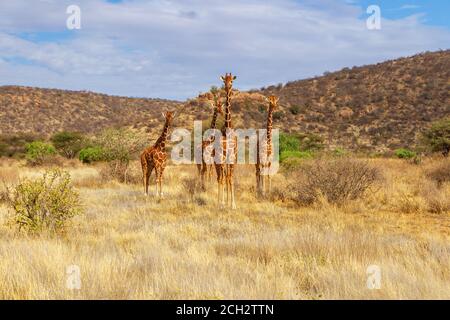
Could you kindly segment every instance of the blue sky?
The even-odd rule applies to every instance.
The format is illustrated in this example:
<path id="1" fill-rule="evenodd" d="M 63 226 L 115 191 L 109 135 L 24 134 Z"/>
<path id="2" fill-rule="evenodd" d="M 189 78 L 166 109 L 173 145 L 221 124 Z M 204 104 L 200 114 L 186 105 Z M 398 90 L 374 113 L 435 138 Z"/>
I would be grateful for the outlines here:
<path id="1" fill-rule="evenodd" d="M 449 15 L 450 11 L 450 1 L 444 0 L 412 0 L 408 1 L 400 0 L 356 0 L 351 2 L 353 2 L 359 5 L 363 8 L 367 8 L 369 5 L 374 4 L 379 5 L 382 10 L 382 15 L 388 19 L 399 19 L 404 18 L 410 15 L 417 14 L 423 15 L 422 20 L 424 24 L 443 27 L 450 28 L 450 19 Z"/>
<path id="2" fill-rule="evenodd" d="M 94 91 L 117 95 L 166 98 L 182 100 L 193 96 L 213 85 L 220 85 L 219 75 L 229 71 L 238 75 L 236 86 L 242 90 L 306 78 L 347 67 L 373 63 L 426 51 L 450 48 L 450 1 L 350 0 L 147 0 L 16 0 L 0 2 L 0 85 L 20 85 Z M 81 8 L 81 30 L 68 30 L 66 26 L 66 8 L 74 3 Z M 366 8 L 374 4 L 381 6 L 381 30 L 369 30 L 366 26 Z"/>

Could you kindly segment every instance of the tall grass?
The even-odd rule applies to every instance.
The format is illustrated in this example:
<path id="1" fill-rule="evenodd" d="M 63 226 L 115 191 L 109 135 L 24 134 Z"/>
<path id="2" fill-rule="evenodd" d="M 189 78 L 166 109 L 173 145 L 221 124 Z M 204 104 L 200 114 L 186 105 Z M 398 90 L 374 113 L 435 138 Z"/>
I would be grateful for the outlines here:
<path id="1" fill-rule="evenodd" d="M 84 214 L 75 217 L 64 235 L 35 235 L 18 234 L 5 223 L 6 207 L 0 204 L 0 299 L 289 299 L 450 299 L 450 244 L 449 209 L 434 213 L 427 202 L 432 195 L 450 199 L 450 185 L 445 182 L 438 188 L 425 172 L 434 162 L 426 162 L 418 166 L 400 160 L 378 159 L 369 163 L 383 172 L 382 186 L 358 199 L 345 201 L 338 206 L 325 200 L 300 208 L 289 196 L 289 186 L 296 182 L 292 174 L 273 176 L 274 195 L 266 200 L 254 198 L 254 167 L 238 167 L 236 172 L 238 209 L 234 211 L 217 209 L 215 181 L 209 184 L 205 193 L 201 193 L 202 203 L 190 200 L 198 194 L 191 187 L 195 182 L 181 184 L 197 174 L 194 167 L 167 167 L 164 183 L 165 200 L 158 202 L 155 197 L 144 197 L 141 184 L 123 184 L 116 181 L 94 183 L 99 175 L 95 166 L 69 169 L 85 208 Z M 381 290 L 369 290 L 366 285 L 368 266 L 376 264 L 381 268 Z M 67 266 L 78 265 L 81 273 L 81 290 L 72 290 L 67 287 Z M 17 167 L 20 177 L 37 175 L 33 168 Z M 420 203 L 416 210 L 406 210 L 402 199 L 406 196 L 411 203 Z"/>

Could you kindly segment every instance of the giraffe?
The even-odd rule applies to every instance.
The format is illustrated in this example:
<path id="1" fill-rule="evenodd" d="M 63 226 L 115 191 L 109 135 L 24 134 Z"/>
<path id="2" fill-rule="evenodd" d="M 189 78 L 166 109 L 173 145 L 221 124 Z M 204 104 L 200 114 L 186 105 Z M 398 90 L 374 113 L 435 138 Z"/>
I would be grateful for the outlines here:
<path id="1" fill-rule="evenodd" d="M 221 79 L 224 83 L 224 88 L 226 96 L 225 113 L 225 122 L 222 131 L 222 137 L 220 143 L 220 148 L 221 150 L 219 155 L 220 159 L 215 158 L 215 166 L 217 175 L 218 189 L 218 202 L 223 208 L 225 205 L 225 183 L 226 185 L 226 194 L 227 204 L 230 203 L 232 209 L 236 209 L 234 190 L 234 181 L 233 177 L 234 171 L 234 167 L 237 157 L 237 138 L 234 134 L 231 119 L 231 103 L 232 89 L 233 81 L 237 78 L 230 73 L 226 73 L 226 75 L 221 77 Z"/>
<path id="2" fill-rule="evenodd" d="M 205 178 L 207 175 L 210 180 L 212 176 L 213 164 L 207 164 L 205 158 L 211 157 L 213 156 L 213 152 L 215 137 L 213 136 L 202 142 L 201 145 L 197 147 L 198 152 L 201 152 L 202 158 L 202 163 L 197 165 L 198 171 L 201 178 L 201 186 L 202 190 L 205 190 Z M 210 126 L 212 130 L 216 129 L 217 119 L 219 114 L 223 114 L 222 103 L 220 97 L 220 92 L 216 91 L 214 92 L 212 91 L 201 97 L 206 97 L 213 108 L 213 115 Z"/>
<path id="3" fill-rule="evenodd" d="M 266 135 L 266 139 L 261 142 L 258 135 L 257 152 L 256 177 L 257 191 L 258 195 L 264 195 L 266 190 L 265 181 L 265 177 L 267 177 L 268 183 L 268 190 L 270 193 L 271 185 L 271 177 L 269 173 L 272 163 L 272 158 L 273 154 L 272 143 L 273 116 L 273 112 L 278 108 L 278 104 L 279 98 L 270 95 L 267 99 L 269 103 L 267 119 Z M 262 175 L 262 170 L 266 171 L 264 175 Z"/>
<path id="4" fill-rule="evenodd" d="M 141 164 L 143 173 L 143 177 L 144 193 L 148 196 L 149 179 L 154 168 L 155 169 L 156 181 L 156 194 L 159 198 L 163 198 L 162 187 L 162 177 L 165 167 L 167 158 L 167 154 L 165 148 L 168 132 L 170 126 L 175 115 L 173 112 L 168 111 L 162 114 L 165 120 L 163 131 L 161 135 L 158 139 L 154 145 L 144 150 L 141 155 Z"/>

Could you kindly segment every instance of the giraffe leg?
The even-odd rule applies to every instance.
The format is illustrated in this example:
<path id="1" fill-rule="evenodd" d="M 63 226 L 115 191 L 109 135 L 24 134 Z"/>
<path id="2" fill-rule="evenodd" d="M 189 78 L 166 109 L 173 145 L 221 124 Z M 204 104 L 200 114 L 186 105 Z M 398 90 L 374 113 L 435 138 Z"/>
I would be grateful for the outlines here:
<path id="1" fill-rule="evenodd" d="M 268 168 L 267 173 L 268 173 L 267 177 L 268 181 L 268 193 L 270 196 L 271 188 L 271 183 L 272 183 L 270 171 L 271 167 L 271 163 L 269 161 Z"/>
<path id="2" fill-rule="evenodd" d="M 225 179 L 225 175 L 223 172 L 222 176 L 221 187 L 221 193 L 222 197 L 221 202 L 221 207 L 225 207 L 226 206 L 225 197 L 226 196 L 225 193 L 226 183 Z"/>
<path id="3" fill-rule="evenodd" d="M 265 183 L 266 177 L 265 172 L 266 174 L 265 170 L 262 171 L 264 171 L 260 179 L 261 187 L 261 194 L 264 198 L 265 194 L 265 190 L 266 188 Z M 265 169 L 265 166 L 262 167 Z"/>
<path id="4" fill-rule="evenodd" d="M 158 197 L 159 193 L 159 175 L 160 169 L 157 167 L 155 167 L 155 196 Z"/>
<path id="5" fill-rule="evenodd" d="M 214 166 L 212 165 L 210 165 L 210 170 L 209 168 L 210 172 L 209 177 L 209 181 L 212 182 L 213 180 L 213 176 Z"/>
<path id="6" fill-rule="evenodd" d="M 147 171 L 148 169 L 146 159 L 145 160 L 144 155 L 141 155 L 141 159 L 142 175 L 143 186 L 144 190 L 144 194 L 146 194 L 146 181 Z"/>
<path id="7" fill-rule="evenodd" d="M 225 207 L 225 170 L 223 166 L 221 166 L 220 172 L 219 193 L 219 197 L 220 205 L 222 208 Z"/>
<path id="8" fill-rule="evenodd" d="M 255 165 L 256 169 L 256 192 L 257 196 L 260 196 L 261 194 L 261 181 L 260 166 L 257 164 Z"/>
<path id="9" fill-rule="evenodd" d="M 144 194 L 147 195 L 147 186 L 146 182 L 147 172 L 147 168 L 143 166 L 142 169 L 143 173 L 142 171 L 143 177 L 142 177 L 144 192 Z"/>
<path id="10" fill-rule="evenodd" d="M 145 179 L 145 193 L 148 197 L 149 193 L 148 191 L 149 187 L 150 183 L 149 184 L 151 174 L 153 170 L 153 166 L 151 164 L 149 168 L 148 166 L 147 169 Z"/>
<path id="11" fill-rule="evenodd" d="M 230 191 L 229 184 L 228 168 L 225 173 L 225 179 L 226 195 L 226 204 L 228 207 L 230 199 L 229 194 L 229 189 Z"/>
<path id="12" fill-rule="evenodd" d="M 159 182 L 159 188 L 160 193 L 159 195 L 161 199 L 162 197 L 163 199 L 164 195 L 162 191 L 162 185 L 163 173 L 165 169 L 165 167 L 163 166 L 160 171 L 159 180 L 158 178 Z"/>
<path id="13" fill-rule="evenodd" d="M 235 210 L 237 207 L 236 208 L 234 189 L 234 167 L 233 165 L 229 165 L 228 168 L 227 176 L 228 184 L 228 190 L 231 203 L 231 209 Z"/>
<path id="14" fill-rule="evenodd" d="M 220 180 L 219 178 L 217 182 L 218 189 L 218 193 L 217 202 L 219 206 L 221 203 L 221 184 L 219 180 Z"/>
<path id="15" fill-rule="evenodd" d="M 144 180 L 144 191 L 146 196 L 148 196 L 149 181 L 153 168 L 147 166 L 145 171 Z"/>
<path id="16" fill-rule="evenodd" d="M 201 187 L 204 192 L 206 190 L 205 181 L 206 176 L 207 172 L 207 166 L 205 162 L 203 162 L 201 172 Z"/>
<path id="17" fill-rule="evenodd" d="M 162 188 L 162 178 L 161 173 L 159 177 L 158 176 L 158 180 L 157 182 L 159 190 L 158 197 L 161 199 L 163 197 Z"/>

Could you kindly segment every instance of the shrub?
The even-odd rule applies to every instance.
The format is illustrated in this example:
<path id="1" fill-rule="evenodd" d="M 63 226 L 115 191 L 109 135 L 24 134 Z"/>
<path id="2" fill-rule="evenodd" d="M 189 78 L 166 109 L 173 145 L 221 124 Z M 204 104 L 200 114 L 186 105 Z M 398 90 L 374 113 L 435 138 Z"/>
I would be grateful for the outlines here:
<path id="1" fill-rule="evenodd" d="M 13 221 L 20 229 L 24 229 L 31 232 L 39 232 L 44 230 L 55 231 L 60 231 L 64 226 L 67 220 L 72 217 L 81 212 L 81 207 L 78 193 L 72 187 L 69 173 L 58 169 L 46 171 L 42 178 L 35 180 L 24 180 L 12 189 L 8 189 L 7 202 L 13 211 Z"/>
<path id="2" fill-rule="evenodd" d="M 353 159 L 334 159 L 332 160 L 317 160 L 300 168 L 299 176 L 296 183 L 292 187 L 296 194 L 295 199 L 299 204 L 311 204 L 319 201 L 321 197 L 325 197 L 330 203 L 335 203 L 340 204 L 348 200 L 354 200 L 362 197 L 367 190 L 375 186 L 381 179 L 381 174 L 378 168 L 372 166 L 365 161 Z"/>
<path id="3" fill-rule="evenodd" d="M 295 135 L 288 134 L 284 133 L 280 133 L 279 139 L 280 139 L 279 147 L 280 153 L 282 153 L 286 151 L 299 151 L 300 147 L 300 142 L 297 136 Z"/>
<path id="4" fill-rule="evenodd" d="M 69 132 L 64 131 L 64 132 L 57 133 L 52 136 L 51 140 L 57 151 L 63 156 L 70 159 L 74 158 L 79 151 L 83 148 L 84 140 L 83 135 L 79 133 Z"/>
<path id="5" fill-rule="evenodd" d="M 281 153 L 280 158 L 280 162 L 283 162 L 290 158 L 303 159 L 310 159 L 314 156 L 313 155 L 310 151 L 285 151 Z"/>
<path id="6" fill-rule="evenodd" d="M 446 158 L 450 152 L 450 118 L 447 118 L 433 123 L 429 129 L 425 131 L 422 135 L 422 143 L 426 146 L 433 152 L 441 152 Z"/>
<path id="7" fill-rule="evenodd" d="M 4 142 L 0 140 L 0 157 L 3 156 L 7 155 L 8 145 Z"/>
<path id="8" fill-rule="evenodd" d="M 417 156 L 416 152 L 403 148 L 399 149 L 398 148 L 395 152 L 396 157 L 400 158 L 401 159 L 411 159 L 416 157 Z"/>
<path id="9" fill-rule="evenodd" d="M 26 144 L 26 158 L 29 164 L 34 165 L 39 165 L 43 164 L 45 160 L 52 156 L 56 154 L 56 150 L 53 145 L 45 142 L 39 141 L 36 141 Z"/>
<path id="10" fill-rule="evenodd" d="M 445 190 L 440 189 L 435 183 L 431 183 L 427 181 L 423 181 L 420 185 L 419 193 L 425 202 L 428 212 L 436 214 L 442 214 L 450 211 L 450 199 L 446 194 Z"/>
<path id="11" fill-rule="evenodd" d="M 118 179 L 126 182 L 129 163 L 139 152 L 145 148 L 147 141 L 146 137 L 140 133 L 129 129 L 108 129 L 104 131 L 93 141 L 94 145 L 100 147 L 102 151 L 102 160 L 109 162 L 112 170 L 118 169 L 110 174 L 116 177 L 122 174 L 122 177 Z"/>
<path id="12" fill-rule="evenodd" d="M 438 164 L 431 168 L 426 171 L 426 176 L 433 181 L 437 183 L 438 186 L 442 186 L 445 182 L 450 182 L 450 161 L 442 161 L 444 162 L 439 162 Z"/>
<path id="13" fill-rule="evenodd" d="M 104 160 L 104 153 L 101 147 L 89 147 L 87 148 L 81 149 L 79 153 L 79 160 L 82 162 L 87 164 Z"/>
<path id="14" fill-rule="evenodd" d="M 297 105 L 293 105 L 295 106 L 291 106 L 289 109 L 289 111 L 292 113 L 290 114 L 296 115 L 300 114 L 301 110 L 301 108 Z"/>
<path id="15" fill-rule="evenodd" d="M 106 161 L 112 161 L 116 160 L 124 162 L 128 162 L 139 152 L 146 146 L 147 139 L 139 133 L 128 129 L 107 129 L 100 134 L 94 141 L 94 145 L 101 147 L 104 153 L 104 157 Z"/>
<path id="16" fill-rule="evenodd" d="M 323 142 L 323 138 L 317 135 L 313 134 L 292 134 L 280 133 L 280 152 L 282 153 L 286 151 L 318 151 L 324 148 Z"/>
<path id="17" fill-rule="evenodd" d="M 339 147 L 335 148 L 332 152 L 333 156 L 337 157 L 341 157 L 345 156 L 347 152 L 342 148 Z"/>
<path id="18" fill-rule="evenodd" d="M 194 178 L 190 177 L 192 178 L 187 178 L 183 179 L 181 184 L 185 192 L 189 195 L 190 201 L 193 201 L 196 193 L 200 188 L 202 186 L 200 186 L 197 178 Z"/>
<path id="19" fill-rule="evenodd" d="M 138 184 L 142 185 L 142 172 L 141 167 L 136 165 L 130 166 L 126 163 L 118 161 L 111 161 L 106 163 L 101 167 L 100 171 L 100 175 L 102 178 L 103 182 L 107 182 L 113 180 L 123 183 L 134 184 Z"/>
<path id="20" fill-rule="evenodd" d="M 282 111 L 277 111 L 273 113 L 273 119 L 276 120 L 280 120 L 282 119 L 284 115 Z"/>
<path id="21" fill-rule="evenodd" d="M 287 171 L 287 172 L 291 172 L 296 170 L 300 167 L 302 163 L 302 159 L 293 157 L 284 159 L 281 164 L 283 169 Z"/>
<path id="22" fill-rule="evenodd" d="M 38 140 L 36 136 L 29 134 L 22 134 L 20 135 L 8 136 L 4 136 L 0 137 L 0 156 L 10 157 L 21 158 L 25 157 L 26 153 L 26 144 Z"/>
<path id="23" fill-rule="evenodd" d="M 300 134 L 299 133 L 298 138 L 300 142 L 300 150 L 303 151 L 318 151 L 323 149 L 324 148 L 323 139 L 321 136 L 314 134 Z"/>

